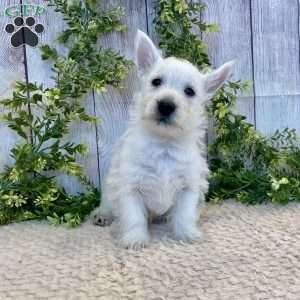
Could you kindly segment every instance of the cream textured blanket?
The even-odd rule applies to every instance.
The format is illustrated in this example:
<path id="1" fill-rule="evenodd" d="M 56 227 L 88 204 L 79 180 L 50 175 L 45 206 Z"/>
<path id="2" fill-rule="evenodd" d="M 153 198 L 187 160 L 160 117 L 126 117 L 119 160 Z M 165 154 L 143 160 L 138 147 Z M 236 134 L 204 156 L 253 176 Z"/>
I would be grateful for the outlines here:
<path id="1" fill-rule="evenodd" d="M 175 242 L 166 237 L 164 225 L 156 225 L 152 231 L 154 240 L 148 248 L 138 252 L 120 249 L 114 243 L 110 233 L 112 228 L 102 228 L 87 224 L 75 229 L 69 229 L 62 227 L 54 227 L 42 222 L 30 222 L 0 227 L 0 300 L 61 299 L 92 299 L 115 300 L 128 299 L 155 300 L 195 299 L 212 300 L 285 299 L 300 299 L 300 205 L 290 204 L 286 206 L 265 205 L 257 206 L 246 206 L 229 201 L 222 205 L 207 205 L 202 214 L 201 224 L 205 235 L 204 241 L 192 245 Z"/>

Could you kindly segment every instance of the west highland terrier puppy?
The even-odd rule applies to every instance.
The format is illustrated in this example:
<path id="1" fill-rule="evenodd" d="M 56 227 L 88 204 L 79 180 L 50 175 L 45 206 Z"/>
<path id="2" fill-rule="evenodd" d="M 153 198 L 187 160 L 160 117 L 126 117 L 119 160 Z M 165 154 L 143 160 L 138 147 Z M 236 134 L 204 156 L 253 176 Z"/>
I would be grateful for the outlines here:
<path id="1" fill-rule="evenodd" d="M 120 231 L 120 242 L 123 247 L 135 249 L 146 246 L 150 239 L 148 228 L 148 220 L 154 216 L 167 215 L 175 239 L 190 242 L 201 238 L 201 233 L 197 227 L 197 222 L 199 214 L 199 204 L 205 200 L 205 195 L 208 189 L 208 178 L 209 170 L 206 156 L 205 135 L 208 125 L 206 114 L 206 106 L 209 100 L 230 75 L 232 67 L 232 62 L 226 63 L 218 69 L 206 74 L 200 73 L 198 69 L 187 61 L 173 57 L 163 58 L 158 50 L 148 36 L 139 30 L 135 40 L 135 57 L 141 84 L 140 89 L 134 98 L 127 130 L 116 144 L 108 173 L 103 185 L 101 206 L 92 213 L 93 223 L 104 226 L 111 223 L 113 219 L 117 219 Z"/>

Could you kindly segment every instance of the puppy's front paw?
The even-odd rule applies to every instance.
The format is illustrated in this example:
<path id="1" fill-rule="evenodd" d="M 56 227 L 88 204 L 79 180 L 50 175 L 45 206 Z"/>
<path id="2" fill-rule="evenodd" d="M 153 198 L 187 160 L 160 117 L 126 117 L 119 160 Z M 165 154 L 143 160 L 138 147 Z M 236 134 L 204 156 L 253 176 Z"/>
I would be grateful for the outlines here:
<path id="1" fill-rule="evenodd" d="M 185 242 L 189 242 L 198 241 L 202 239 L 202 234 L 200 230 L 193 226 L 194 227 L 184 227 L 176 228 L 176 230 L 174 230 L 174 236 L 176 240 L 184 241 Z"/>
<path id="2" fill-rule="evenodd" d="M 122 234 L 119 242 L 121 246 L 127 249 L 131 249 L 138 250 L 145 247 L 149 244 L 150 238 L 149 234 L 145 229 L 139 228 L 134 228 L 129 231 L 125 232 Z"/>
<path id="3" fill-rule="evenodd" d="M 93 224 L 98 226 L 102 226 L 102 227 L 111 225 L 113 219 L 112 215 L 106 214 L 103 213 L 101 209 L 102 208 L 96 208 L 91 214 L 91 220 Z"/>

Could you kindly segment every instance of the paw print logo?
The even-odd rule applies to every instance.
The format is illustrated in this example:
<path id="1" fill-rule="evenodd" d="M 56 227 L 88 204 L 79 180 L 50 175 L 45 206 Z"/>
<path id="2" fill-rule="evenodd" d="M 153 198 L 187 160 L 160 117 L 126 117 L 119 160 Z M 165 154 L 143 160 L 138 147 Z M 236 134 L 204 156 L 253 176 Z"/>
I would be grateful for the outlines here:
<path id="1" fill-rule="evenodd" d="M 36 20 L 32 17 L 28 17 L 25 19 L 22 17 L 16 17 L 14 20 L 14 24 L 10 24 L 12 23 L 6 25 L 5 30 L 7 33 L 12 34 L 11 39 L 11 44 L 13 47 L 17 47 L 21 46 L 25 44 L 29 46 L 34 47 L 38 45 L 39 39 L 38 34 L 40 34 L 45 31 L 44 30 L 44 26 L 41 24 L 36 24 Z"/>

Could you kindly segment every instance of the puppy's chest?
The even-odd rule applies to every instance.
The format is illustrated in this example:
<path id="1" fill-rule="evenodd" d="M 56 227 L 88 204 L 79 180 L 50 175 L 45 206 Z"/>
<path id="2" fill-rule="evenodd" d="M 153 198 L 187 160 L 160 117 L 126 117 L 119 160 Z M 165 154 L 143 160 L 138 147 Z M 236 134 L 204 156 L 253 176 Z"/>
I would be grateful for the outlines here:
<path id="1" fill-rule="evenodd" d="M 138 179 L 138 183 L 139 189 L 143 196 L 146 206 L 151 212 L 159 215 L 164 213 L 171 207 L 180 191 L 188 185 L 188 173 L 189 165 L 188 163 L 178 159 L 176 156 L 171 154 L 167 151 L 163 151 L 154 157 L 142 161 L 139 166 L 140 172 L 140 176 Z"/>
<path id="2" fill-rule="evenodd" d="M 158 157 L 154 160 L 147 162 L 141 163 L 140 168 L 141 166 L 141 172 L 144 179 L 148 180 L 148 184 L 152 182 L 161 183 L 159 188 L 164 189 L 165 185 L 172 186 L 178 186 L 179 188 L 186 183 L 186 178 L 188 169 L 188 165 L 180 162 L 171 157 L 167 153 L 161 157 Z"/>

